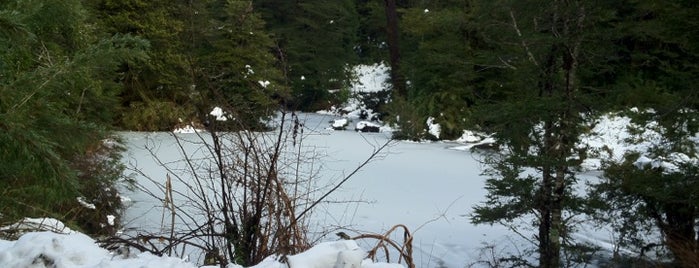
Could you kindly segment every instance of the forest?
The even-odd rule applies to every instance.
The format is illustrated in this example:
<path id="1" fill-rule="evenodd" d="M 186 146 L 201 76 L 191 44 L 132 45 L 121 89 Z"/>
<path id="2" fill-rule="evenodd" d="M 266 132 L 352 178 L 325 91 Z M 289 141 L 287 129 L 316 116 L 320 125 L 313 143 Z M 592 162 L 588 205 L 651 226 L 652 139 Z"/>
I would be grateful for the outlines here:
<path id="1" fill-rule="evenodd" d="M 572 194 L 580 164 L 588 155 L 605 153 L 578 146 L 581 136 L 589 134 L 598 116 L 611 112 L 623 113 L 642 125 L 652 121 L 662 135 L 662 142 L 648 152 L 656 159 L 697 158 L 699 146 L 699 92 L 693 87 L 699 84 L 699 2 L 691 0 L 664 1 L 646 0 L 285 0 L 170 0 L 8 0 L 0 2 L 0 226 L 25 217 L 51 216 L 96 237 L 113 235 L 117 227 L 94 226 L 94 219 L 117 213 L 122 207 L 116 185 L 124 179 L 117 131 L 169 131 L 184 124 L 213 127 L 208 111 L 221 106 L 233 120 L 215 124 L 216 131 L 267 130 L 263 122 L 283 111 L 314 112 L 342 104 L 351 96 L 352 66 L 382 62 L 390 67 L 390 91 L 365 96 L 380 115 L 376 120 L 396 126 L 395 139 L 420 141 L 458 138 L 466 128 L 495 134 L 498 152 L 488 156 L 487 202 L 474 208 L 473 223 L 497 224 L 531 216 L 538 232 L 535 238 L 539 267 L 562 267 L 563 252 L 587 250 L 566 235 L 577 223 L 568 221 L 570 214 L 586 214 L 613 225 L 624 245 L 650 250 L 665 249 L 664 264 L 670 267 L 698 267 L 699 261 L 699 168 L 694 161 L 679 161 L 672 169 L 650 164 L 639 165 L 640 153 L 628 153 L 622 162 L 604 163 L 604 182 L 591 188 L 586 199 Z M 658 228 L 664 239 L 646 245 L 640 238 L 648 228 Z M 427 131 L 428 117 L 441 125 L 442 135 L 436 138 Z M 91 200 L 99 209 L 85 209 L 75 198 Z M 627 112 L 632 108 L 645 112 Z"/>

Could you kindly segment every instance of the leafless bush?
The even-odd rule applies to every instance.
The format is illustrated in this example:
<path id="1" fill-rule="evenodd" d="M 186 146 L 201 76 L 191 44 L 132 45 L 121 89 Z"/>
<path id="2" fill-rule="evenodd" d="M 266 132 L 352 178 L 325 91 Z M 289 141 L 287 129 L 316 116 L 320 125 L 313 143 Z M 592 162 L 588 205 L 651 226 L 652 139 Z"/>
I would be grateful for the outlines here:
<path id="1" fill-rule="evenodd" d="M 380 250 L 384 254 L 387 262 L 391 261 L 390 255 L 391 249 L 397 251 L 398 255 L 397 263 L 404 263 L 410 268 L 415 268 L 415 264 L 413 258 L 413 245 L 412 247 L 413 237 L 407 226 L 398 223 L 383 234 L 364 233 L 351 238 L 352 240 L 367 239 L 377 240 L 377 242 L 373 248 L 368 252 L 368 257 L 376 262 L 377 254 Z M 402 237 L 402 241 L 397 241 L 392 238 L 393 233 L 398 231 L 403 230 Z M 337 233 L 341 235 L 345 233 Z"/>
<path id="2" fill-rule="evenodd" d="M 113 247 L 127 246 L 161 255 L 184 256 L 187 248 L 198 248 L 204 256 L 203 263 L 207 265 L 218 264 L 224 266 L 229 263 L 248 265 L 257 263 L 267 256 L 293 254 L 309 248 L 309 219 L 314 207 L 323 201 L 386 147 L 388 142 L 376 148 L 369 158 L 343 179 L 323 193 L 319 192 L 314 180 L 318 173 L 317 167 L 311 165 L 316 158 L 304 148 L 303 126 L 296 115 L 282 113 L 280 124 L 275 131 L 265 132 L 238 131 L 234 132 L 218 132 L 211 126 L 207 134 L 198 133 L 196 141 L 185 141 L 178 136 L 174 136 L 186 167 L 183 173 L 158 160 L 168 171 L 164 182 L 155 178 L 148 178 L 158 189 L 153 190 L 139 183 L 140 189 L 162 203 L 162 230 L 156 233 L 146 232 L 128 236 L 114 237 L 103 241 Z M 184 142 L 195 142 L 201 145 L 204 157 L 193 155 L 185 149 Z"/>

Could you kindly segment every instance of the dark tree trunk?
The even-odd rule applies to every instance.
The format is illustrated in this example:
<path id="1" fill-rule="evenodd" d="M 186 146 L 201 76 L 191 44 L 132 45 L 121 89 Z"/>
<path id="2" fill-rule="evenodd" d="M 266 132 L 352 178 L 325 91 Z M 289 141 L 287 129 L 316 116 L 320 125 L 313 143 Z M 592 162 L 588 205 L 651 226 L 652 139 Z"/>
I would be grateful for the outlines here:
<path id="1" fill-rule="evenodd" d="M 665 214 L 665 221 L 660 217 L 655 217 L 659 222 L 661 229 L 665 236 L 666 244 L 675 257 L 678 267 L 695 267 L 699 262 L 699 256 L 698 239 L 695 235 L 695 231 L 696 207 L 685 204 L 668 204 L 664 206 Z"/>
<path id="2" fill-rule="evenodd" d="M 400 66 L 401 64 L 399 44 L 399 38 L 398 17 L 396 4 L 396 0 L 385 0 L 385 10 L 387 21 L 387 42 L 388 44 L 391 69 L 390 76 L 391 74 L 391 81 L 393 86 L 394 96 L 405 97 L 407 96 L 407 91 L 404 77 L 403 77 Z"/>

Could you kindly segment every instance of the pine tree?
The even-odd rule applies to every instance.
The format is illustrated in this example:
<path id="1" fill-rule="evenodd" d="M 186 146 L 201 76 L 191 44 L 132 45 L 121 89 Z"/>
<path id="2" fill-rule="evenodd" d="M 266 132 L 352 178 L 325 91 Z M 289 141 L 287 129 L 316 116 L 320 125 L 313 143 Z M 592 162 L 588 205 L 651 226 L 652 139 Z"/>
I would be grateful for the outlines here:
<path id="1" fill-rule="evenodd" d="M 24 216 L 51 216 L 67 221 L 77 220 L 80 226 L 90 232 L 99 232 L 88 227 L 94 222 L 81 221 L 82 217 L 94 212 L 82 210 L 75 198 L 81 196 L 101 202 L 107 199 L 96 200 L 105 188 L 113 190 L 111 198 L 116 198 L 114 184 L 121 176 L 116 155 L 95 154 L 93 149 L 101 146 L 102 140 L 108 137 L 107 126 L 111 123 L 118 104 L 119 85 L 113 82 L 118 79 L 117 66 L 123 62 L 133 62 L 145 57 L 142 52 L 146 45 L 143 41 L 127 36 L 114 36 L 110 38 L 97 39 L 86 23 L 86 13 L 79 1 L 18 1 L 0 4 L 0 21 L 13 28 L 0 36 L 0 47 L 4 52 L 0 57 L 0 154 L 0 186 L 3 190 L 0 199 L 1 222 L 8 222 Z M 106 213 L 118 214 L 118 206 L 113 208 L 99 207 Z M 96 161 L 79 165 L 79 161 Z"/>
<path id="2" fill-rule="evenodd" d="M 409 53 L 404 56 L 405 75 L 411 82 L 405 97 L 413 103 L 423 116 L 420 121 L 424 123 L 428 116 L 436 117 L 436 122 L 442 125 L 442 139 L 453 139 L 458 138 L 466 127 L 469 109 L 475 98 L 474 90 L 475 80 L 480 75 L 475 72 L 478 68 L 474 60 L 476 49 L 480 49 L 477 33 L 473 25 L 471 1 L 464 0 L 441 2 L 407 9 L 402 18 L 402 28 L 413 47 L 406 49 Z"/>
<path id="3" fill-rule="evenodd" d="M 260 118 L 266 117 L 279 109 L 279 105 L 288 101 L 290 97 L 284 80 L 276 64 L 276 59 L 272 53 L 274 46 L 273 41 L 264 29 L 264 23 L 254 10 L 252 1 L 213 1 L 203 12 L 207 12 L 209 18 L 200 29 L 204 29 L 199 35 L 200 40 L 195 57 L 194 67 L 196 71 L 197 82 L 203 89 L 202 95 L 209 100 L 204 101 L 204 109 L 210 109 L 212 105 L 224 106 L 232 120 L 228 123 L 229 127 L 240 128 L 255 128 L 259 127 Z"/>
<path id="4" fill-rule="evenodd" d="M 191 104 L 191 96 L 196 95 L 190 61 L 187 54 L 193 45 L 186 31 L 191 26 L 187 22 L 195 11 L 188 6 L 187 1 L 167 1 L 157 0 L 153 1 L 133 0 L 119 1 L 109 0 L 85 1 L 92 14 L 90 18 L 97 27 L 107 35 L 122 34 L 130 34 L 150 41 L 149 60 L 135 64 L 126 64 L 121 67 L 124 77 L 123 81 L 126 89 L 121 95 L 122 109 L 117 124 L 123 128 L 137 130 L 170 130 L 181 119 L 191 118 L 195 112 Z"/>
<path id="5" fill-rule="evenodd" d="M 694 88 L 697 82 L 699 70 L 697 63 L 699 50 L 697 37 L 692 32 L 699 24 L 696 2 L 682 1 L 661 5 L 651 1 L 623 1 L 617 4 L 618 17 L 614 22 L 616 51 L 604 62 L 608 68 L 595 81 L 605 81 L 619 90 L 610 96 L 623 108 L 639 107 L 642 112 L 648 109 L 655 111 L 631 115 L 639 126 L 653 126 L 664 138 L 643 155 L 647 157 L 669 161 L 679 155 L 689 158 L 697 158 L 697 146 L 695 138 L 699 130 L 698 117 L 699 98 Z M 646 248 L 643 231 L 654 226 L 660 230 L 664 239 L 652 243 L 665 246 L 673 253 L 677 265 L 684 267 L 694 267 L 698 264 L 699 240 L 694 228 L 699 220 L 699 205 L 696 193 L 699 189 L 696 166 L 686 163 L 677 163 L 676 169 L 637 162 L 641 152 L 629 152 L 622 163 L 608 163 L 603 182 L 596 187 L 595 193 L 601 206 L 600 214 L 602 222 L 613 222 L 622 245 Z M 643 141 L 643 137 L 637 137 L 633 140 Z M 643 129 L 631 133 L 642 133 Z"/>
<path id="6" fill-rule="evenodd" d="M 345 89 L 349 81 L 349 66 L 357 61 L 357 55 L 354 49 L 357 43 L 356 36 L 359 25 L 359 21 L 354 1 L 349 0 L 333 1 L 307 0 L 301 1 L 262 0 L 253 2 L 257 11 L 261 13 L 278 47 L 277 56 L 281 63 L 287 80 L 292 89 L 294 100 L 290 105 L 294 108 L 304 110 L 315 110 L 328 108 L 333 100 L 332 92 Z"/>
<path id="7" fill-rule="evenodd" d="M 533 217 L 532 223 L 537 232 L 534 238 L 539 256 L 538 267 L 559 267 L 567 265 L 560 252 L 577 245 L 571 243 L 570 235 L 576 228 L 567 221 L 572 218 L 563 214 L 577 215 L 582 209 L 582 199 L 571 192 L 577 180 L 575 172 L 585 155 L 576 145 L 581 134 L 591 107 L 596 107 L 598 100 L 592 101 L 597 93 L 587 89 L 581 77 L 588 67 L 585 55 L 594 48 L 587 41 L 597 38 L 594 26 L 599 25 L 606 20 L 603 3 L 593 5 L 586 1 L 480 1 L 475 14 L 483 14 L 483 31 L 493 48 L 490 61 L 481 65 L 500 69 L 498 84 L 491 83 L 480 94 L 496 98 L 481 100 L 476 113 L 482 119 L 481 126 L 496 133 L 502 153 L 489 155 L 486 175 L 490 177 L 485 184 L 488 191 L 486 202 L 475 207 L 472 221 L 476 223 L 501 223 L 510 224 L 524 217 Z"/>

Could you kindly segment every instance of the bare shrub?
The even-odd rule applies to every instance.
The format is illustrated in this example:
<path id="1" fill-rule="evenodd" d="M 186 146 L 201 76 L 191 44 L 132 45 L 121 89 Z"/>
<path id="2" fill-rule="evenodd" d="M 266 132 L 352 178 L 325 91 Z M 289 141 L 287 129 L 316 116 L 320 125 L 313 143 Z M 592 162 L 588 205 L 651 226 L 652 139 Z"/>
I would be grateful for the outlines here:
<path id="1" fill-rule="evenodd" d="M 415 264 L 413 258 L 413 245 L 412 247 L 413 237 L 407 226 L 398 223 L 383 234 L 369 234 L 371 233 L 360 234 L 350 239 L 354 240 L 363 239 L 370 239 L 377 240 L 376 244 L 368 253 L 368 257 L 374 261 L 377 259 L 377 252 L 382 251 L 388 263 L 391 261 L 390 253 L 392 249 L 398 252 L 398 256 L 397 263 L 404 263 L 410 268 L 415 268 Z M 392 233 L 402 230 L 402 241 L 397 241 L 392 238 Z"/>

